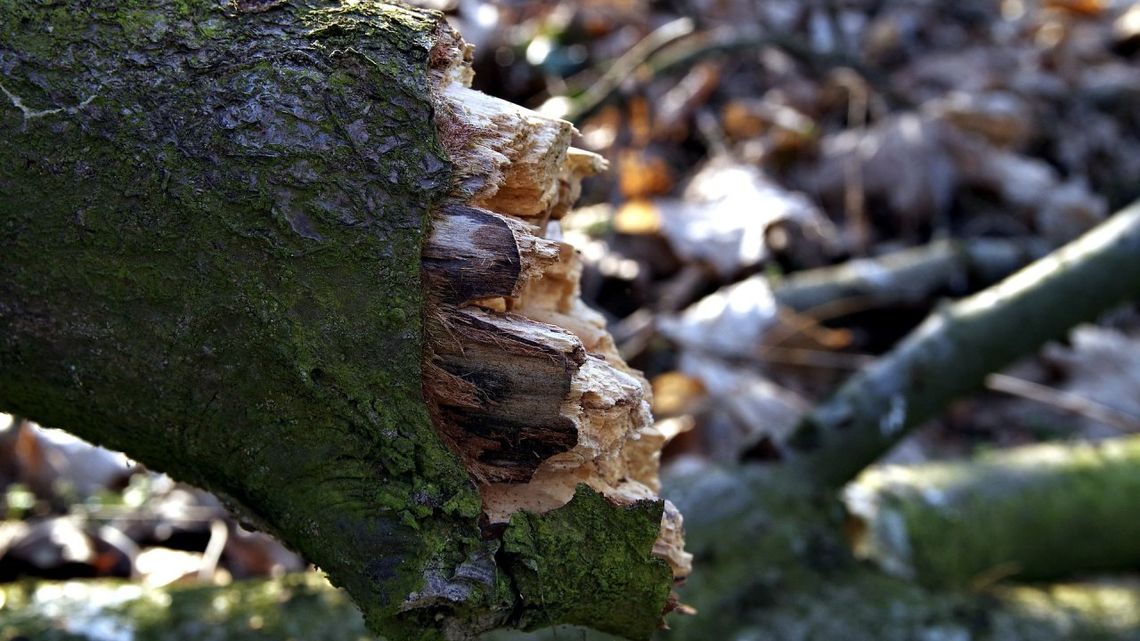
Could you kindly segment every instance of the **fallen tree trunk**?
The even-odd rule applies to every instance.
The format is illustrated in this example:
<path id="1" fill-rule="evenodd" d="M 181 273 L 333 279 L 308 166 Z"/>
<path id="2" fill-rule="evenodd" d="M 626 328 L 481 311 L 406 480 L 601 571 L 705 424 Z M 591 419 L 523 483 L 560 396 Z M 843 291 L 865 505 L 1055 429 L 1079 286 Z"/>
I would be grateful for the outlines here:
<path id="1" fill-rule="evenodd" d="M 439 15 L 387 4 L 262 0 L 36 4 L 2 0 L 0 34 L 0 224 L 5 244 L 0 270 L 0 407 L 122 451 L 145 464 L 219 493 L 248 521 L 291 544 L 352 594 L 373 629 L 392 638 L 465 638 L 490 628 L 576 622 L 636 638 L 647 636 L 660 622 L 673 580 L 687 573 L 677 512 L 655 497 L 658 436 L 649 425 L 644 380 L 620 361 L 598 319 L 578 301 L 573 250 L 539 238 L 547 219 L 561 215 L 576 196 L 578 180 L 601 166 L 597 157 L 568 149 L 572 127 L 468 90 L 470 52 Z"/>
<path id="2" fill-rule="evenodd" d="M 1009 578 L 1040 580 L 1086 572 L 1140 568 L 1140 520 L 1135 518 L 1135 506 L 1140 504 L 1140 437 L 1129 437 L 1092 444 L 1031 446 L 993 454 L 974 460 L 873 468 L 846 489 L 846 502 L 857 521 L 856 554 L 872 560 L 889 573 L 930 585 L 962 587 Z"/>
<path id="3" fill-rule="evenodd" d="M 1063 334 L 1077 324 L 1140 295 L 1140 203 L 1135 203 L 1079 238 L 996 285 L 935 312 L 905 340 L 871 366 L 857 374 L 801 421 L 790 441 L 802 465 L 826 484 L 836 488 L 847 482 L 920 423 L 940 412 L 951 400 L 982 387 L 986 376 Z"/>

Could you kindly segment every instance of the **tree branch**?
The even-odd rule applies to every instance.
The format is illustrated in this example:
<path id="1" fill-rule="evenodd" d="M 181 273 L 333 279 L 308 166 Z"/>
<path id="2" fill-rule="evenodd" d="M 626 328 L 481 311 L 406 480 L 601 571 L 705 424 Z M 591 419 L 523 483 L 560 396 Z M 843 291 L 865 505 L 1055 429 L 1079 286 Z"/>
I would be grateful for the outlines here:
<path id="1" fill-rule="evenodd" d="M 800 424 L 790 442 L 802 465 L 825 484 L 837 487 L 847 482 L 920 423 L 941 411 L 952 400 L 982 387 L 985 376 L 1030 353 L 1049 340 L 1060 338 L 1068 329 L 1140 294 L 1140 202 L 1120 211 L 1092 231 L 990 288 L 936 312 L 892 351 L 848 381 L 837 393 L 814 409 Z"/>
<path id="2" fill-rule="evenodd" d="M 858 520 L 855 554 L 873 560 L 887 572 L 931 585 L 958 587 L 983 584 L 1010 577 L 1027 580 L 1051 579 L 1082 572 L 1132 569 L 1140 565 L 1140 524 L 1133 510 L 1140 501 L 1140 437 L 1127 437 L 1094 444 L 1045 444 L 1004 451 L 971 460 L 876 468 L 865 473 L 845 490 L 847 505 Z"/>

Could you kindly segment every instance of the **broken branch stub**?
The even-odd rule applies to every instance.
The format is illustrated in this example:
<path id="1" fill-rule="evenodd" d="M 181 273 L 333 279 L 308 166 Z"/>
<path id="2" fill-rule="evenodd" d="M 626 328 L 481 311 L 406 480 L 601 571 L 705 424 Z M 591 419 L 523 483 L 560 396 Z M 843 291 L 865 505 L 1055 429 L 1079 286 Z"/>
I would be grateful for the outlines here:
<path id="1" fill-rule="evenodd" d="M 428 295 L 425 393 L 438 431 L 464 464 L 479 489 L 488 532 L 504 537 L 506 571 L 519 581 L 554 557 L 583 553 L 563 548 L 582 538 L 566 537 L 562 527 L 541 526 L 542 517 L 591 529 L 603 522 L 630 532 L 599 532 L 594 538 L 612 548 L 620 538 L 633 553 L 614 556 L 614 550 L 589 550 L 586 556 L 606 565 L 589 570 L 619 577 L 636 616 L 603 624 L 611 631 L 630 636 L 647 635 L 645 611 L 655 607 L 654 624 L 665 609 L 669 591 L 652 588 L 653 577 L 682 581 L 690 571 L 690 556 L 684 552 L 681 518 L 674 506 L 658 498 L 657 460 L 665 439 L 652 425 L 647 381 L 621 359 L 600 315 L 581 302 L 579 287 L 581 268 L 574 248 L 542 237 L 549 220 L 561 218 L 577 198 L 582 179 L 606 168 L 600 156 L 570 147 L 573 126 L 470 89 L 469 49 L 453 34 L 443 35 L 432 52 L 437 128 L 455 174 L 450 202 L 436 209 L 423 255 Z M 599 595 L 583 606 L 579 573 L 554 573 L 562 588 L 546 585 L 539 595 L 522 589 L 523 627 L 565 622 L 599 625 L 590 609 L 605 605 Z M 652 518 L 653 546 L 640 551 L 628 521 Z"/>

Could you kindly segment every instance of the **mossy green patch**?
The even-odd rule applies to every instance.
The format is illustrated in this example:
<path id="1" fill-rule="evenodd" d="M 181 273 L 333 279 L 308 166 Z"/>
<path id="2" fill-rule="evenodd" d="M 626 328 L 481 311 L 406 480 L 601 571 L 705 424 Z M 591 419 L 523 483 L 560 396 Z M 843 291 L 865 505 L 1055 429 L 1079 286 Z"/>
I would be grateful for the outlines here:
<path id="1" fill-rule="evenodd" d="M 643 501 L 627 507 L 616 506 L 585 485 L 579 485 L 572 500 L 565 506 L 543 514 L 517 513 L 512 516 L 503 539 L 503 555 L 522 601 L 520 626 L 530 629 L 561 623 L 585 625 L 633 639 L 647 639 L 660 624 L 671 583 L 671 570 L 665 562 L 651 554 L 659 532 L 663 506 L 662 501 Z"/>
<path id="2" fill-rule="evenodd" d="M 1085 445 L 1046 444 L 989 454 L 972 461 L 946 462 L 913 467 L 877 492 L 883 507 L 899 516 L 914 574 L 926 584 L 945 587 L 963 587 L 979 580 L 1013 577 L 1028 580 L 1050 579 L 1080 571 L 1140 566 L 1140 520 L 1132 517 L 1140 491 L 1140 438 L 1135 437 Z"/>

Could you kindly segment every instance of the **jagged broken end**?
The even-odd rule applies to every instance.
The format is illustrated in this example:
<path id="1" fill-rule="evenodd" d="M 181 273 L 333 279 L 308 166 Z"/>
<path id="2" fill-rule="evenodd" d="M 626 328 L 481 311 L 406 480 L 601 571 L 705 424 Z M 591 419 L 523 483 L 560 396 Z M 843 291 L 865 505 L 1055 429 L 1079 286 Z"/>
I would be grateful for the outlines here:
<path id="1" fill-rule="evenodd" d="M 684 552 L 681 515 L 669 502 L 658 498 L 658 457 L 666 439 L 652 424 L 647 380 L 621 359 L 600 315 L 582 302 L 578 285 L 582 267 L 572 246 L 543 237 L 550 223 L 560 218 L 579 196 L 581 180 L 606 168 L 600 156 L 570 147 L 573 125 L 471 90 L 471 50 L 451 28 L 441 22 L 431 54 L 437 130 L 454 169 L 450 200 L 437 208 L 422 256 L 428 296 L 424 389 L 434 422 L 442 438 L 463 462 L 481 494 L 485 538 L 503 542 L 497 561 L 520 595 L 511 624 L 527 628 L 564 623 L 588 625 L 633 638 L 647 638 L 671 607 L 670 586 L 688 576 L 692 557 Z"/>

